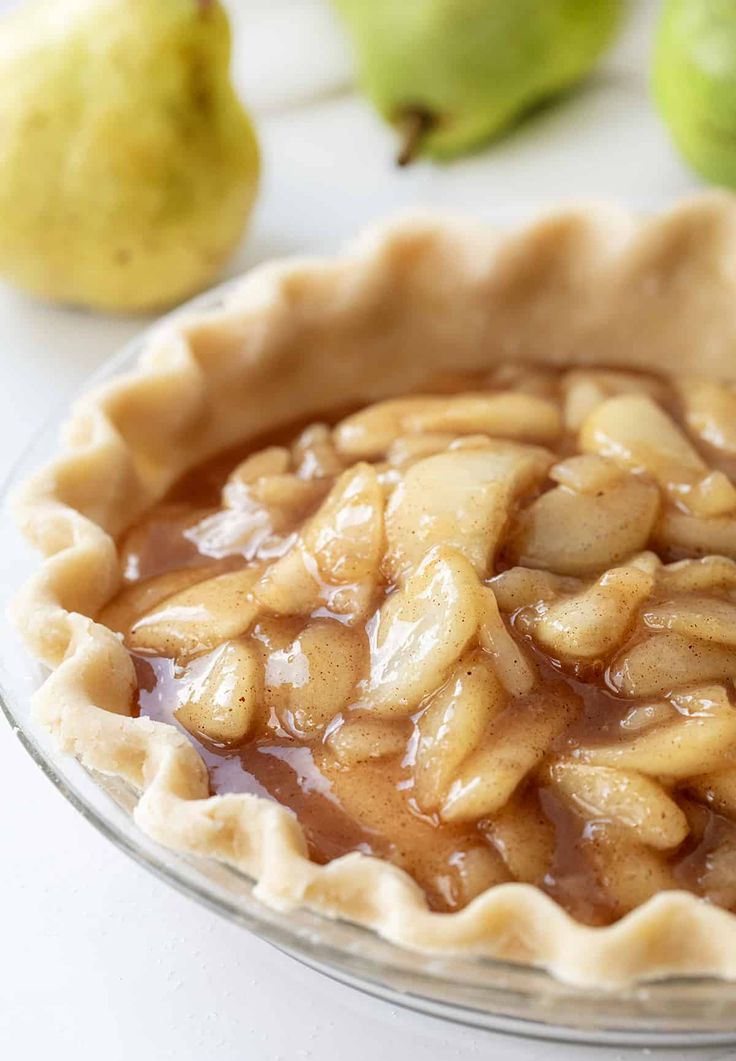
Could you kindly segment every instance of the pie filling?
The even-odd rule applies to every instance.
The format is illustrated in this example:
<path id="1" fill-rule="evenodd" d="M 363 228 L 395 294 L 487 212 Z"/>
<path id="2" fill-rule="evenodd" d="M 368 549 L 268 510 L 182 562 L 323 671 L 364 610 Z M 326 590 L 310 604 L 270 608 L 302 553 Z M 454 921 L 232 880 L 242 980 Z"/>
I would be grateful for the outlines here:
<path id="1" fill-rule="evenodd" d="M 454 911 L 497 882 L 522 881 L 537 885 L 583 923 L 609 924 L 662 889 L 682 888 L 736 910 L 736 390 L 706 380 L 575 369 L 564 373 L 507 365 L 488 375 L 434 380 L 423 394 L 381 402 L 326 423 L 295 426 L 192 471 L 120 542 L 124 588 L 97 618 L 122 635 L 139 674 L 135 711 L 186 730 L 207 764 L 213 793 L 250 792 L 276 800 L 296 813 L 318 863 L 357 850 L 389 860 L 412 874 L 435 910 Z"/>

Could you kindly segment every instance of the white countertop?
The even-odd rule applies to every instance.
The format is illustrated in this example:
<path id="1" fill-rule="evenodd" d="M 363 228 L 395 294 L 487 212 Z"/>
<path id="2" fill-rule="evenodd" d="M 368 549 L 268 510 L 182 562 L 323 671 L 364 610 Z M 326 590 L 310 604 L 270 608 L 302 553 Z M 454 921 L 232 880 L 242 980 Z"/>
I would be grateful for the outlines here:
<path id="1" fill-rule="evenodd" d="M 56 792 L 5 727 L 0 727 L 0 825 L 3 855 L 0 873 L 0 1053 L 3 1057 L 108 1060 L 300 1061 L 375 1061 L 451 1061 L 454 1057 L 582 1061 L 593 1056 L 628 1061 L 649 1051 L 547 1044 L 478 1032 L 400 1010 L 328 981 L 183 897 L 133 863 L 93 829 Z M 559 197 L 614 198 L 645 205 L 666 201 L 696 185 L 674 156 L 647 99 L 645 65 L 654 4 L 642 1 L 615 52 L 589 86 L 480 156 L 443 168 L 419 165 L 404 173 L 391 166 L 392 139 L 360 99 L 343 90 L 348 66 L 343 49 L 312 0 L 241 0 L 237 13 L 237 81 L 257 104 L 265 161 L 264 187 L 253 227 L 231 272 L 274 255 L 334 248 L 373 218 L 414 205 L 487 214 L 522 214 Z M 139 321 L 104 318 L 42 305 L 0 286 L 0 473 L 6 470 L 44 414 L 141 326 Z M 727 1047 L 667 1052 L 674 1061 L 735 1057 Z M 19 0 L 0 0 L 1 11 Z"/>

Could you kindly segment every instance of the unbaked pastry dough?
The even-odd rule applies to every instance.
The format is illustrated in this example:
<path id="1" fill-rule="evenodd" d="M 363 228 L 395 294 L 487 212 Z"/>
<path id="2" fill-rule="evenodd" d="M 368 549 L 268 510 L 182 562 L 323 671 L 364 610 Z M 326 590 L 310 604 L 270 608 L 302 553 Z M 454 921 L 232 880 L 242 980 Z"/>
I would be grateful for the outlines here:
<path id="1" fill-rule="evenodd" d="M 35 717 L 90 768 L 126 779 L 141 792 L 134 819 L 148 835 L 174 848 L 222 859 L 257 879 L 257 896 L 285 912 L 300 905 L 365 925 L 401 946 L 428 952 L 463 952 L 542 965 L 569 983 L 608 986 L 670 974 L 736 976 L 736 917 L 682 891 L 662 892 L 609 928 L 583 927 L 533 886 L 516 883 L 495 885 L 456 914 L 431 913 L 420 889 L 402 869 L 356 852 L 322 866 L 308 860 L 303 831 L 285 808 L 251 795 L 208 796 L 206 769 L 191 743 L 174 727 L 127 715 L 135 682 L 131 660 L 114 632 L 91 619 L 114 596 L 121 579 L 114 538 L 153 505 L 183 472 L 213 454 L 278 426 L 334 409 L 417 391 L 431 373 L 483 370 L 507 360 L 691 374 L 714 381 L 736 381 L 736 204 L 724 194 L 695 198 L 652 220 L 640 221 L 614 208 L 567 211 L 507 234 L 469 222 L 430 217 L 401 221 L 369 234 L 343 259 L 289 262 L 261 267 L 227 290 L 221 306 L 208 312 L 183 314 L 154 329 L 137 368 L 78 401 L 66 428 L 64 453 L 23 487 L 15 506 L 21 526 L 46 559 L 14 603 L 13 615 L 31 649 L 52 671 L 34 699 Z M 707 479 L 696 459 L 683 462 L 678 440 L 669 440 L 655 460 L 681 462 L 680 508 L 666 532 L 685 537 L 704 526 L 717 543 L 713 551 L 736 553 L 728 523 L 728 485 Z M 600 796 L 608 770 L 636 771 L 637 746 L 629 746 L 629 761 L 604 748 L 588 761 L 558 765 L 556 783 Z M 640 461 L 639 438 L 611 453 L 609 423 L 594 424 L 585 445 L 591 463 L 558 470 L 558 481 L 590 482 L 598 457 Z M 721 408 L 702 403 L 704 391 L 692 394 L 691 421 L 705 435 L 732 433 Z M 669 652 L 683 636 L 662 607 L 647 620 Z M 400 407 L 390 415 L 419 417 L 425 432 L 454 431 L 452 417 Z M 550 622 L 554 602 L 531 621 L 530 634 L 548 643 L 566 617 Z M 398 547 L 392 555 L 396 578 L 423 578 L 412 551 Z M 566 416 L 581 422 L 598 399 L 583 390 L 569 399 Z M 468 547 L 467 570 L 482 568 L 492 543 L 475 538 Z M 359 460 L 367 445 L 359 424 L 345 432 L 342 444 Z M 643 586 L 648 578 L 645 561 L 637 570 L 619 566 L 616 580 Z M 366 694 L 379 708 L 390 701 L 379 669 Z M 683 825 L 675 810 L 667 805 L 666 835 L 677 838 Z M 554 548 L 529 526 L 528 549 Z M 464 814 L 461 788 L 448 806 L 448 814 Z M 493 647 L 493 609 L 481 620 Z M 526 587 L 505 585 L 495 595 L 522 593 Z M 539 420 L 540 443 L 556 428 Z M 612 371 L 608 399 L 620 402 Z M 472 416 L 504 415 L 497 410 L 476 409 Z M 562 563 L 557 579 L 576 578 Z M 640 829 L 653 828 L 643 808 Z M 648 510 L 644 495 L 632 501 Z M 618 488 L 613 474 L 605 489 Z"/>

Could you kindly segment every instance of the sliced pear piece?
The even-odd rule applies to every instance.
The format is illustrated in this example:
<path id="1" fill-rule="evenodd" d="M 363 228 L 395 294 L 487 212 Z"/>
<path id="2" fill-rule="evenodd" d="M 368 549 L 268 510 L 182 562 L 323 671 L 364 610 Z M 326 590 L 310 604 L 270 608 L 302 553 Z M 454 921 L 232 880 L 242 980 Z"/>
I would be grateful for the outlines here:
<path id="1" fill-rule="evenodd" d="M 574 593 L 580 589 L 582 583 L 577 579 L 558 575 L 542 570 L 516 566 L 498 574 L 489 580 L 488 585 L 493 591 L 500 610 L 508 614 L 514 613 L 523 607 L 554 599 L 559 596 Z"/>
<path id="2" fill-rule="evenodd" d="M 202 736 L 213 742 L 230 745 L 242 742 L 248 735 L 254 724 L 262 694 L 262 667 L 258 650 L 252 643 L 242 640 L 225 642 L 205 659 L 196 662 L 185 677 L 186 698 L 175 713 L 177 720 L 196 736 Z"/>
<path id="3" fill-rule="evenodd" d="M 440 398 L 431 406 L 412 410 L 405 421 L 410 431 L 448 432 L 461 435 L 480 434 L 525 442 L 545 443 L 553 441 L 561 434 L 562 424 L 559 410 L 553 402 L 535 395 L 513 391 L 484 394 L 472 393 Z"/>
<path id="4" fill-rule="evenodd" d="M 696 799 L 710 806 L 714 811 L 736 819 L 736 770 L 733 766 L 721 772 L 705 773 L 689 779 L 686 784 L 687 791 L 691 793 Z"/>
<path id="5" fill-rule="evenodd" d="M 570 431 L 578 431 L 589 415 L 610 396 L 602 385 L 587 374 L 579 374 L 569 373 L 563 384 L 565 398 L 564 403 L 564 424 Z"/>
<path id="6" fill-rule="evenodd" d="M 702 858 L 697 861 L 697 883 L 699 892 L 711 903 L 731 909 L 736 905 L 736 836 L 732 821 L 730 829 L 724 822 L 713 822 L 710 813 L 702 803 L 685 800 L 684 807 L 690 822 L 691 834 Z M 703 803 L 708 803 L 713 811 L 730 816 L 728 806 L 706 798 Z"/>
<path id="7" fill-rule="evenodd" d="M 688 823 L 683 811 L 658 783 L 640 773 L 600 766 L 591 766 L 572 761 L 559 761 L 550 767 L 550 776 L 556 786 L 584 818 L 614 823 L 630 831 L 645 845 L 664 850 L 678 846 L 688 834 Z"/>
<path id="8" fill-rule="evenodd" d="M 664 551 L 668 550 L 676 554 L 685 552 L 696 556 L 719 555 L 736 560 L 736 514 L 707 517 L 699 517 L 672 510 L 666 510 L 661 515 L 654 530 L 654 541 L 658 548 Z"/>
<path id="9" fill-rule="evenodd" d="M 217 572 L 218 565 L 213 564 L 200 567 L 193 567 L 174 570 L 137 582 L 124 585 L 118 593 L 103 609 L 96 617 L 98 622 L 112 630 L 126 634 L 129 629 L 138 619 L 180 591 L 206 579 Z"/>
<path id="10" fill-rule="evenodd" d="M 599 491 L 621 483 L 629 474 L 610 459 L 588 454 L 582 454 L 570 457 L 553 465 L 549 471 L 549 479 L 578 493 L 595 494 Z"/>
<path id="11" fill-rule="evenodd" d="M 482 739 L 491 721 L 505 709 L 508 696 L 497 676 L 492 663 L 480 654 L 460 662 L 447 682 L 435 695 L 419 721 L 414 774 L 414 792 L 418 805 L 425 811 L 437 810 L 441 804 L 462 762 L 477 746 Z"/>
<path id="12" fill-rule="evenodd" d="M 481 599 L 480 612 L 479 641 L 482 647 L 492 658 L 499 678 L 508 693 L 513 696 L 520 696 L 530 691 L 537 679 L 536 671 L 527 658 L 522 648 L 514 639 L 504 624 L 493 589 L 489 587 L 482 587 L 480 591 Z"/>
<path id="13" fill-rule="evenodd" d="M 721 382 L 717 382 L 698 377 L 679 377 L 676 384 L 683 405 L 685 421 L 692 434 L 730 457 L 736 457 L 736 389 Z"/>
<path id="14" fill-rule="evenodd" d="M 408 716 L 427 695 L 439 687 L 478 629 L 478 579 L 473 568 L 462 555 L 446 547 L 437 547 L 429 553 L 417 570 L 407 580 L 404 586 L 389 597 L 371 622 L 370 635 L 370 674 L 362 689 L 361 705 L 385 716 Z"/>
<path id="15" fill-rule="evenodd" d="M 507 802 L 523 779 L 537 766 L 548 753 L 552 743 L 572 721 L 580 708 L 580 700 L 571 694 L 547 690 L 540 693 L 534 692 L 512 703 L 492 724 L 481 746 L 465 759 L 450 788 L 441 810 L 441 816 L 446 822 L 476 821 L 498 812 Z"/>
<path id="16" fill-rule="evenodd" d="M 500 854 L 514 879 L 527 883 L 541 884 L 552 866 L 556 846 L 554 828 L 551 822 L 543 813 L 532 792 L 515 793 L 504 806 L 481 826 L 489 841 Z"/>
<path id="17" fill-rule="evenodd" d="M 654 584 L 653 575 L 632 565 L 610 569 L 590 587 L 575 595 L 550 603 L 541 603 L 521 613 L 517 622 L 547 653 L 560 660 L 598 661 L 607 658 L 624 640 L 635 620 L 642 602 L 649 596 Z"/>
<path id="18" fill-rule="evenodd" d="M 554 441 L 561 432 L 561 416 L 555 404 L 537 396 L 510 391 L 485 394 L 473 393 L 439 397 L 428 396 L 394 399 L 376 404 L 341 421 L 334 431 L 335 444 L 341 455 L 353 459 L 375 459 L 385 455 L 394 441 L 401 436 L 413 433 L 443 433 L 456 435 L 481 434 L 519 441 L 544 443 Z"/>
<path id="19" fill-rule="evenodd" d="M 375 470 L 369 464 L 357 464 L 338 479 L 319 511 L 303 530 L 302 537 L 305 549 L 315 560 L 320 577 L 332 585 L 357 582 L 377 577 L 383 545 L 383 493 L 378 483 Z"/>
<path id="20" fill-rule="evenodd" d="M 695 560 L 691 559 L 680 561 L 661 567 L 657 575 L 658 584 L 672 592 L 695 593 L 710 589 L 723 590 L 736 589 L 736 562 L 721 556 L 714 555 Z"/>
<path id="21" fill-rule="evenodd" d="M 319 619 L 308 623 L 295 640 L 284 647 L 270 652 L 266 666 L 266 688 L 269 702 L 275 709 L 283 725 L 298 736 L 311 737 L 319 733 L 345 708 L 363 671 L 366 655 L 365 639 L 363 635 L 335 620 Z"/>
<path id="22" fill-rule="evenodd" d="M 456 438 L 455 434 L 441 433 L 421 433 L 399 436 L 390 445 L 387 452 L 387 460 L 390 465 L 401 468 L 423 458 L 428 457 L 447 450 Z"/>
<path id="23" fill-rule="evenodd" d="M 563 381 L 564 405 L 564 424 L 570 431 L 578 431 L 589 415 L 611 395 L 605 388 L 591 373 L 568 373 Z"/>
<path id="24" fill-rule="evenodd" d="M 335 729 L 331 727 L 326 738 L 326 743 L 342 766 L 353 766 L 374 759 L 381 759 L 399 755 L 406 750 L 411 734 L 411 723 L 407 720 L 393 720 L 362 715 L 345 719 Z"/>
<path id="25" fill-rule="evenodd" d="M 207 650 L 246 633 L 258 614 L 259 606 L 252 591 L 263 569 L 258 566 L 252 566 L 202 581 L 168 598 L 158 607 L 137 621 L 130 631 L 128 642 L 131 647 L 162 656 L 185 657 Z"/>
<path id="26" fill-rule="evenodd" d="M 544 493 L 520 514 L 506 551 L 509 558 L 523 565 L 548 569 L 561 574 L 586 577 L 623 561 L 646 546 L 656 519 L 660 501 L 658 489 L 654 484 L 630 475 L 598 486 L 595 492 L 584 492 L 561 485 Z"/>
<path id="27" fill-rule="evenodd" d="M 340 477 L 318 511 L 302 530 L 300 539 L 290 551 L 274 563 L 264 574 L 253 592 L 264 607 L 278 614 L 309 614 L 322 604 L 338 614 L 354 618 L 364 617 L 370 607 L 378 577 L 380 560 L 383 550 L 383 494 L 374 468 L 366 464 L 358 464 Z"/>
<path id="28" fill-rule="evenodd" d="M 700 597 L 692 595 L 661 603 L 643 612 L 643 620 L 650 629 L 668 630 L 704 641 L 736 647 L 736 603 L 713 597 Z"/>
<path id="29" fill-rule="evenodd" d="M 411 466 L 393 493 L 386 509 L 386 534 L 388 546 L 385 564 L 391 577 L 397 579 L 416 566 L 433 546 L 444 544 L 456 549 L 470 561 L 481 576 L 487 574 L 507 520 L 510 502 L 515 494 L 527 490 L 544 475 L 550 462 L 549 455 L 542 449 L 506 444 L 490 443 L 484 448 L 448 451 L 421 460 Z"/>
<path id="30" fill-rule="evenodd" d="M 627 566 L 638 569 L 656 579 L 661 571 L 663 565 L 658 555 L 654 552 L 650 550 L 644 550 L 631 557 L 628 561 Z"/>
<path id="31" fill-rule="evenodd" d="M 640 395 L 627 395 L 610 399 L 597 407 L 584 422 L 580 431 L 580 445 L 582 450 L 611 458 L 623 467 L 649 473 L 658 483 L 667 496 L 696 516 L 716 516 L 736 510 L 736 488 L 723 473 L 711 471 L 671 418 L 650 398 Z"/>
<path id="32" fill-rule="evenodd" d="M 292 529 L 295 524 L 301 522 L 325 496 L 329 483 L 322 480 L 304 480 L 293 472 L 262 477 L 250 486 L 250 496 L 255 503 L 266 508 L 276 529 L 280 531 Z"/>
<path id="33" fill-rule="evenodd" d="M 314 562 L 305 552 L 302 542 L 298 540 L 287 553 L 267 568 L 254 587 L 254 597 L 264 609 L 278 615 L 308 615 L 317 608 L 320 598 L 320 586 Z"/>
<path id="34" fill-rule="evenodd" d="M 229 507 L 236 507 L 250 496 L 247 488 L 265 476 L 281 475 L 288 471 L 290 464 L 290 453 L 285 447 L 271 446 L 252 454 L 239 463 L 229 476 L 222 490 L 223 503 Z"/>
<path id="35" fill-rule="evenodd" d="M 265 510 L 268 520 L 275 530 L 281 532 L 291 529 L 305 518 L 324 497 L 329 484 L 325 481 L 300 478 L 296 473 L 287 471 L 280 472 L 274 471 L 269 474 L 261 474 L 249 481 L 244 478 L 234 479 L 232 475 L 223 489 L 223 500 L 226 508 L 254 514 L 259 510 Z M 281 454 L 278 449 L 255 455 L 263 460 L 264 465 L 270 452 Z M 275 455 L 271 466 L 276 469 L 282 462 Z M 247 469 L 244 475 L 252 474 Z"/>
<path id="36" fill-rule="evenodd" d="M 277 615 L 309 615 L 322 607 L 352 624 L 366 619 L 375 606 L 375 583 L 371 581 L 341 585 L 330 585 L 320 579 L 314 559 L 306 550 L 302 542 L 297 542 L 291 550 L 266 570 L 254 589 L 254 595 L 265 610 Z"/>
<path id="37" fill-rule="evenodd" d="M 604 888 L 615 917 L 620 917 L 638 907 L 657 894 L 678 888 L 679 883 L 675 878 L 663 852 L 648 847 L 633 837 L 631 831 L 614 825 L 604 828 L 585 845 L 584 851 L 594 873 Z"/>
<path id="38" fill-rule="evenodd" d="M 629 709 L 619 723 L 621 729 L 628 737 L 665 722 L 671 722 L 676 718 L 677 710 L 669 701 L 655 701 L 647 703 L 636 703 Z"/>
<path id="39" fill-rule="evenodd" d="M 625 650 L 612 661 L 608 671 L 608 681 L 619 694 L 628 697 L 648 697 L 666 694 L 673 690 L 695 684 L 736 678 L 736 653 L 729 647 L 668 631 L 663 631 L 644 638 Z"/>
<path id="40" fill-rule="evenodd" d="M 458 894 L 457 903 L 458 908 L 466 905 L 492 887 L 508 881 L 509 877 L 503 862 L 495 850 L 485 845 L 458 850 L 450 857 L 450 864 L 455 875 L 455 881 Z"/>
<path id="41" fill-rule="evenodd" d="M 725 687 L 711 686 L 673 695 L 670 700 L 679 713 L 672 721 L 655 727 L 627 741 L 606 745 L 578 748 L 574 756 L 580 762 L 640 772 L 649 776 L 683 780 L 704 773 L 722 770 L 729 766 L 736 766 L 736 710 L 730 702 Z"/>
<path id="42" fill-rule="evenodd" d="M 565 374 L 562 381 L 562 388 L 564 396 L 564 418 L 566 427 L 572 431 L 578 431 L 588 416 L 600 405 L 613 396 L 629 394 L 647 395 L 659 403 L 666 395 L 666 389 L 662 381 L 653 377 L 620 371 L 600 370 L 574 370 Z"/>
<path id="43" fill-rule="evenodd" d="M 438 399 L 432 396 L 414 396 L 375 403 L 341 421 L 334 429 L 334 440 L 337 450 L 343 458 L 354 460 L 374 460 L 386 455 L 393 442 L 401 436 L 412 433 L 408 425 L 409 414 L 435 407 Z"/>
<path id="44" fill-rule="evenodd" d="M 299 476 L 304 479 L 315 479 L 334 478 L 343 472 L 344 464 L 336 450 L 330 429 L 325 423 L 315 423 L 304 429 L 292 447 L 294 462 Z"/>
<path id="45" fill-rule="evenodd" d="M 736 843 L 732 833 L 718 840 L 708 852 L 703 870 L 698 879 L 699 886 L 709 902 L 730 910 L 736 905 Z"/>

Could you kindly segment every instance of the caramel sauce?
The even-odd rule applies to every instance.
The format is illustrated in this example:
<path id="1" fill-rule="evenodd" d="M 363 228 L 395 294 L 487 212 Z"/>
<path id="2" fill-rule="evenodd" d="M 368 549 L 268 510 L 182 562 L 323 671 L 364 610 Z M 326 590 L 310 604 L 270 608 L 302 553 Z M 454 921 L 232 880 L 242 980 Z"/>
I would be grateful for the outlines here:
<path id="1" fill-rule="evenodd" d="M 293 811 L 304 830 L 311 858 L 322 864 L 356 850 L 389 860 L 409 872 L 423 889 L 432 908 L 443 912 L 463 907 L 477 891 L 466 870 L 478 850 L 484 851 L 482 886 L 513 879 L 489 837 L 488 822 L 453 826 L 420 811 L 412 795 L 412 741 L 398 754 L 345 767 L 327 749 L 323 736 L 299 737 L 272 705 L 264 704 L 255 732 L 240 746 L 219 745 L 181 727 L 176 716 L 187 680 L 186 668 L 169 658 L 131 651 L 138 677 L 136 713 L 180 727 L 194 743 L 207 766 L 212 793 L 251 793 L 274 800 Z M 148 579 L 183 569 L 202 569 L 203 577 L 245 567 L 244 554 L 215 559 L 203 553 L 187 532 L 220 506 L 220 493 L 229 473 L 244 457 L 267 446 L 290 444 L 304 424 L 295 424 L 219 456 L 185 475 L 146 517 L 119 542 L 126 586 L 106 610 L 113 628 L 125 631 L 124 612 L 136 586 Z M 524 783 L 522 794 L 554 837 L 554 852 L 544 874 L 533 881 L 581 921 L 596 925 L 609 923 L 625 912 L 612 899 L 595 854 L 601 833 L 573 812 L 552 787 L 533 778 Z M 630 735 L 622 723 L 638 702 L 618 695 L 607 685 L 605 661 L 591 663 L 577 673 L 541 652 L 511 619 L 507 627 L 534 662 L 549 689 L 562 687 L 574 696 L 580 711 L 553 743 L 556 753 L 574 754 L 575 748 L 626 740 Z M 677 886 L 708 895 L 707 870 L 714 850 L 722 850 L 725 840 L 736 851 L 736 825 L 699 803 L 696 814 L 698 825 L 682 846 L 662 856 Z M 442 395 L 479 387 L 479 378 L 463 376 L 438 379 L 429 390 Z M 537 388 L 555 396 L 559 393 L 556 375 L 548 372 Z M 561 457 L 576 451 L 574 438 L 566 435 L 556 448 Z M 522 509 L 552 483 L 545 483 L 516 502 Z M 736 907 L 736 882 L 732 893 L 715 895 L 714 900 Z M 633 644 L 644 635 L 639 622 L 629 632 L 627 644 Z M 285 632 L 292 634 L 305 620 L 282 620 Z M 322 607 L 318 616 L 341 622 L 342 617 Z M 677 413 L 677 403 L 671 396 L 662 402 Z M 509 566 L 501 553 L 496 571 Z M 505 387 L 504 379 L 493 379 L 489 386 Z M 722 469 L 733 474 L 734 468 L 721 461 Z M 703 455 L 718 467 L 711 452 Z"/>
<path id="2" fill-rule="evenodd" d="M 348 770 L 337 768 L 319 743 L 303 744 L 277 727 L 236 748 L 219 747 L 193 735 L 179 725 L 175 713 L 179 698 L 177 686 L 184 681 L 173 659 L 132 654 L 138 679 L 137 713 L 178 727 L 194 742 L 208 769 L 212 793 L 248 793 L 272 799 L 293 810 L 304 830 L 311 859 L 322 864 L 355 850 L 387 859 L 407 870 L 422 884 L 432 907 L 440 910 L 455 905 L 452 898 L 459 890 L 453 879 L 452 857 L 473 843 L 475 831 L 442 825 L 410 809 L 403 793 L 409 777 L 400 757 L 378 763 L 357 764 Z"/>

